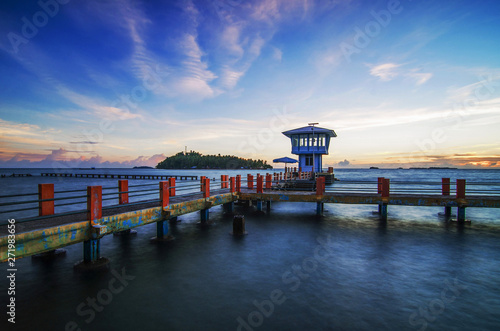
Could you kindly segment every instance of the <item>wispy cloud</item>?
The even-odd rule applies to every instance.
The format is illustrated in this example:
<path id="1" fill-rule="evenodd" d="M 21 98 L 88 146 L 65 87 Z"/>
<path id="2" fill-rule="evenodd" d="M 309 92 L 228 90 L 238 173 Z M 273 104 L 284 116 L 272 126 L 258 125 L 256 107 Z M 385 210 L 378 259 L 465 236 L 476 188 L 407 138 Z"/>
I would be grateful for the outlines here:
<path id="1" fill-rule="evenodd" d="M 393 79 L 399 75 L 400 74 L 398 69 L 401 65 L 400 64 L 390 63 L 384 63 L 386 64 L 382 64 L 371 67 L 370 72 L 371 75 L 377 77 L 382 81 L 389 81 Z"/>
<path id="2" fill-rule="evenodd" d="M 373 65 L 368 65 L 370 68 L 370 75 L 377 77 L 384 82 L 390 81 L 394 79 L 399 76 L 405 77 L 410 80 L 415 82 L 416 85 L 421 85 L 428 81 L 432 77 L 432 73 L 428 73 L 420 72 L 420 69 L 412 68 L 407 69 L 404 64 L 390 63 L 383 63 L 385 64 Z"/>

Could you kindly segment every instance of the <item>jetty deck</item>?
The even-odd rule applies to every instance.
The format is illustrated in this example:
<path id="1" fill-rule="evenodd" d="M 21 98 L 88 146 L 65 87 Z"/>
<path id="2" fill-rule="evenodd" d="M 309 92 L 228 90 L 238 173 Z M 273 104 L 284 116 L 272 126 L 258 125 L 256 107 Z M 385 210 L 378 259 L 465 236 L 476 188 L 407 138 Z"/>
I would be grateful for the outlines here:
<path id="1" fill-rule="evenodd" d="M 157 223 L 157 239 L 163 239 L 168 236 L 168 222 L 186 213 L 199 212 L 201 224 L 208 221 L 210 208 L 223 204 L 225 212 L 232 212 L 236 201 L 254 201 L 257 210 L 263 211 L 263 203 L 269 211 L 272 202 L 305 202 L 316 203 L 316 214 L 321 214 L 325 203 L 378 205 L 381 220 L 387 220 L 388 205 L 444 207 L 445 215 L 451 216 L 451 207 L 457 207 L 457 223 L 465 222 L 465 208 L 500 208 L 500 183 L 467 183 L 468 192 L 466 196 L 466 181 L 461 179 L 452 184 L 449 179 L 443 178 L 441 183 L 431 182 L 427 183 L 397 182 L 391 184 L 389 179 L 379 178 L 377 182 L 353 182 L 334 184 L 326 189 L 324 177 L 318 177 L 312 184 L 310 190 L 294 191 L 280 189 L 283 178 L 269 174 L 255 178 L 250 174 L 244 181 L 241 176 L 231 177 L 223 175 L 218 182 L 202 177 L 198 183 L 176 183 L 174 178 L 154 184 L 128 186 L 128 180 L 120 180 L 114 191 L 106 193 L 110 189 L 92 185 L 81 191 L 85 195 L 63 196 L 76 191 L 54 192 L 54 184 L 39 184 L 38 192 L 29 195 L 36 195 L 37 199 L 20 200 L 20 195 L 0 196 L 0 212 L 16 222 L 4 221 L 0 226 L 0 261 L 5 262 L 12 256 L 19 258 L 50 251 L 84 241 L 84 263 L 92 263 L 99 258 L 99 240 L 105 235 L 129 230 L 139 226 Z M 9 245 L 9 224 L 15 224 L 15 247 Z M 15 219 L 15 213 L 31 211 L 36 215 Z M 86 208 L 76 208 L 83 203 L 66 201 L 86 197 Z M 75 210 L 55 213 L 57 209 L 75 204 Z M 23 203 L 31 207 L 18 209 Z M 137 197 L 146 197 L 137 202 Z M 103 201 L 111 201 L 103 206 Z"/>

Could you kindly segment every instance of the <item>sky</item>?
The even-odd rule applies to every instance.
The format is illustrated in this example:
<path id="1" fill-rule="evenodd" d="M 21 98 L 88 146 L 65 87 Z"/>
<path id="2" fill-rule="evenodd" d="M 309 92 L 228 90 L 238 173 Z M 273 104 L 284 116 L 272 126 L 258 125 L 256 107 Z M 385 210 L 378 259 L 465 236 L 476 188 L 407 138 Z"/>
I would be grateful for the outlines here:
<path id="1" fill-rule="evenodd" d="M 220 154 L 267 160 L 291 155 L 291 141 L 280 132 L 318 122 L 318 126 L 335 130 L 338 136 L 331 141 L 329 154 L 323 157 L 323 167 L 369 167 L 446 166 L 476 168 L 500 168 L 500 1 L 444 0 L 440 1 L 290 0 L 263 0 L 95 1 L 57 0 L 25 1 L 2 0 L 0 4 L 0 167 L 112 167 L 153 166 L 166 157 L 187 149 L 206 154 Z"/>

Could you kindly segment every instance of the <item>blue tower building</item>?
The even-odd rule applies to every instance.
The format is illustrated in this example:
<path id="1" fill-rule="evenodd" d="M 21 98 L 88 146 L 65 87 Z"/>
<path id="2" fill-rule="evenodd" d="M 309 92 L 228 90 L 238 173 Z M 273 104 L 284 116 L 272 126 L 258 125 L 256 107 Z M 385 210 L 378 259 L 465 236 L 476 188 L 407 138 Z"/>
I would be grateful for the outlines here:
<path id="1" fill-rule="evenodd" d="M 309 123 L 309 126 L 299 128 L 283 132 L 282 133 L 291 139 L 292 148 L 291 153 L 299 156 L 299 166 L 303 172 L 304 171 L 322 172 L 322 155 L 328 155 L 328 151 L 330 143 L 330 139 L 337 136 L 334 130 L 313 126 L 319 123 Z"/>

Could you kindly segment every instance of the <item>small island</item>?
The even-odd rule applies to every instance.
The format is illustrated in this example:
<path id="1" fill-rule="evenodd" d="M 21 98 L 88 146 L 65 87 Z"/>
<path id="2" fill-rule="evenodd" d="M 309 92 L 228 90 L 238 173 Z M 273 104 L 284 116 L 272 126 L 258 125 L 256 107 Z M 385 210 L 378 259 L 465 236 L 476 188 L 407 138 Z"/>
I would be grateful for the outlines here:
<path id="1" fill-rule="evenodd" d="M 268 164 L 266 160 L 258 160 L 246 159 L 230 155 L 203 155 L 200 153 L 193 151 L 188 152 L 180 152 L 163 160 L 156 165 L 156 169 L 272 169 L 272 166 Z"/>

